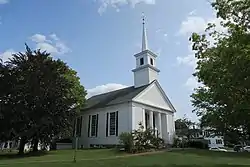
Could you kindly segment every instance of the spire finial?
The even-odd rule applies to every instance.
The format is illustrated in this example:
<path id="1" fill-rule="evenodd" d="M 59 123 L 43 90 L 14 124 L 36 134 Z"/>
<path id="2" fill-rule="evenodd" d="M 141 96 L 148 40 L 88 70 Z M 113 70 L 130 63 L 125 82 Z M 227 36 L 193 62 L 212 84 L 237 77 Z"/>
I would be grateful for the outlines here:
<path id="1" fill-rule="evenodd" d="M 142 16 L 142 22 L 144 26 L 145 23 L 145 16 L 143 11 Z"/>
<path id="2" fill-rule="evenodd" d="M 143 25 L 143 29 L 142 40 L 142 51 L 148 50 L 147 49 L 147 38 L 145 24 L 145 16 L 143 11 L 142 15 L 142 19 L 143 23 L 142 21 Z"/>

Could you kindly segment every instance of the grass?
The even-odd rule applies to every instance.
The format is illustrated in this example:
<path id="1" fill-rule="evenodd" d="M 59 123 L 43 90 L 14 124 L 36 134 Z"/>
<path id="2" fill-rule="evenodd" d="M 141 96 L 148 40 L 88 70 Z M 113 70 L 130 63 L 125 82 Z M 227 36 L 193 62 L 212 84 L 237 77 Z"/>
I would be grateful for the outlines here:
<path id="1" fill-rule="evenodd" d="M 184 150 L 151 154 L 152 155 L 128 156 L 125 154 L 117 153 L 112 150 L 79 150 L 77 153 L 77 163 L 72 163 L 74 151 L 72 150 L 65 150 L 63 151 L 53 151 L 46 154 L 42 154 L 34 156 L 28 156 L 20 158 L 10 155 L 0 156 L 0 167 L 4 166 L 13 167 L 40 167 L 44 166 L 49 167 L 82 167 L 80 166 L 89 167 L 237 167 L 250 166 L 250 154 L 242 153 L 232 153 L 214 152 L 203 150 Z"/>

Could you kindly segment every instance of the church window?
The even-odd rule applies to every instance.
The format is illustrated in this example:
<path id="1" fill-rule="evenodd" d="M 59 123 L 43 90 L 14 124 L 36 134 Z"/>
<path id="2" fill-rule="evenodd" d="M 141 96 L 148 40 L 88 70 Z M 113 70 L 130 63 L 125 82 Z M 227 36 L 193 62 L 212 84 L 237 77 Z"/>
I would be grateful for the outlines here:
<path id="1" fill-rule="evenodd" d="M 115 135 L 115 131 L 116 125 L 115 126 L 116 122 L 116 114 L 117 113 L 114 112 L 110 113 L 110 130 L 109 131 L 110 135 Z"/>
<path id="2" fill-rule="evenodd" d="M 98 114 L 94 115 L 90 115 L 89 118 L 89 124 L 88 128 L 89 127 L 88 131 L 89 137 L 97 137 L 98 131 Z"/>
<path id="3" fill-rule="evenodd" d="M 151 65 L 153 65 L 153 59 L 151 57 L 150 60 Z"/>
<path id="4" fill-rule="evenodd" d="M 144 58 L 140 58 L 140 65 L 143 65 L 144 63 Z"/>
<path id="5" fill-rule="evenodd" d="M 118 136 L 118 111 L 115 112 L 107 113 L 107 125 L 109 126 L 106 126 L 106 136 Z"/>

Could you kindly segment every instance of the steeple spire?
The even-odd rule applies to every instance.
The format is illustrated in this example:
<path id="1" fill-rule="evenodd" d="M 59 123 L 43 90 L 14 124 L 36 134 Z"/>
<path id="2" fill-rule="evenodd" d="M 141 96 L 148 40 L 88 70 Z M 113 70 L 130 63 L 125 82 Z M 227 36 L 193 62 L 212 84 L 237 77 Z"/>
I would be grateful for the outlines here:
<path id="1" fill-rule="evenodd" d="M 143 24 L 143 28 L 142 41 L 142 51 L 144 51 L 148 49 L 147 46 L 147 38 L 145 24 L 145 16 L 143 12 L 142 19 L 143 23 L 141 24 Z"/>
<path id="2" fill-rule="evenodd" d="M 142 20 L 143 27 L 142 40 L 142 51 L 134 55 L 136 59 L 136 68 L 132 70 L 134 74 L 134 87 L 136 88 L 141 86 L 150 84 L 152 81 L 157 80 L 158 76 L 158 74 L 160 71 L 156 66 L 156 61 L 157 55 L 155 54 L 147 48 L 147 38 L 145 24 L 145 17 L 143 13 Z"/>

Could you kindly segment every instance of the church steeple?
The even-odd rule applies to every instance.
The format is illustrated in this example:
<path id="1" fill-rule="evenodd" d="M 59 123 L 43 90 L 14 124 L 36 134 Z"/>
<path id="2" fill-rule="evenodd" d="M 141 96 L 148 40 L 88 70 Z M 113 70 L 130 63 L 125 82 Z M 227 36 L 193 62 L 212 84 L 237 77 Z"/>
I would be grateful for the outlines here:
<path id="1" fill-rule="evenodd" d="M 144 51 L 148 49 L 147 46 L 147 37 L 145 25 L 145 18 L 144 13 L 142 17 L 144 18 L 142 18 L 143 24 L 142 22 L 143 26 L 142 41 L 142 51 Z"/>
<path id="2" fill-rule="evenodd" d="M 156 61 L 157 55 L 148 49 L 147 42 L 148 42 L 147 39 L 145 23 L 145 16 L 143 15 L 143 25 L 142 39 L 142 48 L 141 52 L 135 55 L 134 55 L 136 59 L 136 68 L 133 70 L 132 70 L 134 73 L 134 86 L 137 87 L 138 87 L 149 84 L 150 83 L 158 78 L 158 74 L 160 71 L 160 70 L 156 68 Z"/>

